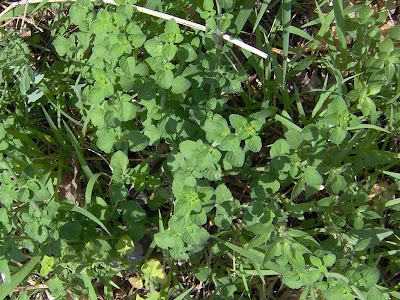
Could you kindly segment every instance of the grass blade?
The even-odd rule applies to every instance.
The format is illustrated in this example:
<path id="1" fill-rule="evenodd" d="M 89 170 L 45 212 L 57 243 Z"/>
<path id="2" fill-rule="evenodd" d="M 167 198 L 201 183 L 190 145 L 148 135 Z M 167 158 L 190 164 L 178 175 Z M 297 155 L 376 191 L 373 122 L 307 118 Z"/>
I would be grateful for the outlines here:
<path id="1" fill-rule="evenodd" d="M 111 235 L 111 234 L 104 224 L 95 216 L 91 213 L 85 209 L 83 208 L 67 202 L 62 202 L 61 204 L 61 208 L 65 209 L 65 210 L 79 213 L 91 220 L 97 224 L 103 229 L 105 230 L 107 234 Z"/>
<path id="2" fill-rule="evenodd" d="M 277 114 L 275 116 L 275 120 L 276 120 L 280 122 L 287 127 L 296 130 L 294 131 L 300 132 L 302 129 L 298 126 L 292 122 L 288 119 L 284 117 Z"/>
<path id="3" fill-rule="evenodd" d="M 183 300 L 186 296 L 190 294 L 190 293 L 194 288 L 194 286 L 190 288 L 181 294 L 177 297 L 176 296 L 175 300 Z"/>
<path id="4" fill-rule="evenodd" d="M 385 129 L 375 125 L 367 124 L 360 124 L 360 125 L 353 127 L 349 127 L 346 129 L 351 130 L 368 129 L 372 129 L 383 132 L 390 134 L 394 134 L 393 133 Z"/>
<path id="5" fill-rule="evenodd" d="M 54 98 L 52 93 L 45 84 L 41 82 L 38 86 L 41 92 L 42 91 L 44 95 L 48 100 L 49 103 L 62 115 L 72 122 L 78 126 L 83 127 L 83 124 L 79 122 L 70 116 L 61 109 L 55 104 L 53 104 L 58 102 L 54 99 Z"/>
<path id="6" fill-rule="evenodd" d="M 271 0 L 265 0 L 262 4 L 259 12 L 258 13 L 256 20 L 254 24 L 252 33 L 254 33 L 256 30 L 264 14 L 267 9 L 269 4 L 270 4 Z"/>
<path id="7" fill-rule="evenodd" d="M 225 246 L 236 252 L 242 256 L 247 258 L 251 260 L 253 264 L 261 265 L 263 262 L 263 255 L 257 251 L 247 250 L 243 249 L 243 248 L 226 241 L 220 239 L 216 237 L 213 237 L 216 239 Z"/>
<path id="8" fill-rule="evenodd" d="M 65 144 L 65 141 L 62 135 L 49 115 L 43 106 L 42 105 L 42 109 L 46 119 L 50 126 L 50 127 L 54 134 L 55 138 L 61 147 L 62 146 Z"/>
<path id="9" fill-rule="evenodd" d="M 387 171 L 383 171 L 383 173 L 394 178 L 398 180 L 400 180 L 400 173 L 398 173 Z"/>
<path id="10" fill-rule="evenodd" d="M 40 3 L 38 3 L 40 4 L 35 7 L 37 8 L 34 8 L 30 14 L 31 15 L 32 15 L 37 11 L 40 9 L 50 1 L 48 0 L 44 0 Z"/>
<path id="11" fill-rule="evenodd" d="M 65 127 L 67 131 L 68 135 L 77 154 L 78 159 L 84 172 L 86 176 L 89 180 L 93 177 L 93 173 L 90 169 L 83 154 L 83 152 L 76 138 L 71 130 L 65 122 L 63 121 Z"/>
<path id="12" fill-rule="evenodd" d="M 335 83 L 334 85 L 329 88 L 329 90 L 323 93 L 321 93 L 319 99 L 312 112 L 313 119 L 320 110 L 324 104 L 325 102 L 334 91 L 336 90 L 337 86 Z M 328 78 L 327 76 L 326 78 Z"/>
<path id="13" fill-rule="evenodd" d="M 249 18 L 254 7 L 251 0 L 243 4 L 243 5 L 238 13 L 234 23 L 236 27 L 238 33 L 240 33 L 242 30 L 248 19 Z"/>
<path id="14" fill-rule="evenodd" d="M 8 296 L 12 294 L 14 289 L 15 288 L 25 279 L 40 260 L 40 256 L 38 256 L 33 258 L 27 263 L 22 268 L 22 269 L 15 274 L 11 276 L 11 280 L 10 283 L 4 283 L 0 285 L 0 299 L 4 299 Z"/>
<path id="15" fill-rule="evenodd" d="M 85 207 L 89 206 L 91 203 L 93 188 L 96 183 L 98 178 L 102 175 L 107 175 L 104 173 L 95 173 L 89 180 L 86 188 L 85 195 Z"/>
<path id="16" fill-rule="evenodd" d="M 339 47 L 343 61 L 345 67 L 347 64 L 347 43 L 345 35 L 346 35 L 346 30 L 344 16 L 343 8 L 343 4 L 342 0 L 334 0 L 333 3 L 334 13 L 336 24 L 336 31 L 339 44 Z"/>
<path id="17" fill-rule="evenodd" d="M 84 284 L 88 291 L 89 297 L 92 300 L 97 300 L 96 292 L 95 291 L 90 278 L 89 277 L 85 268 L 81 273 L 82 279 L 84 283 Z"/>
<path id="18" fill-rule="evenodd" d="M 282 44 L 283 52 L 283 74 L 282 83 L 284 87 L 285 85 L 288 59 L 289 41 L 290 36 L 290 32 L 289 27 L 290 29 L 291 15 L 291 0 L 283 0 L 281 5 L 282 11 L 282 15 L 283 37 L 283 46 Z"/>
<path id="19" fill-rule="evenodd" d="M 293 26 L 289 26 L 288 29 L 289 33 L 297 35 L 301 37 L 310 41 L 316 41 L 313 37 L 306 32 L 298 28 Z"/>
<path id="20" fill-rule="evenodd" d="M 10 271 L 8 265 L 8 261 L 4 259 L 3 259 L 1 260 L 0 261 L 0 271 L 1 277 L 3 280 L 4 284 L 8 284 L 11 283 L 11 278 Z"/>

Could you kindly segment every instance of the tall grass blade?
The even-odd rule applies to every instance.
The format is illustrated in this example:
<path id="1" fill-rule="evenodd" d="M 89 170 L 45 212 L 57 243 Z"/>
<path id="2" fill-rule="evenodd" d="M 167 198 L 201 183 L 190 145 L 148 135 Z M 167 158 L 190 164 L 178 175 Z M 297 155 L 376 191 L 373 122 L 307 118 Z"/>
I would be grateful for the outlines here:
<path id="1" fill-rule="evenodd" d="M 76 152 L 78 159 L 83 170 L 86 176 L 89 180 L 93 177 L 93 173 L 90 169 L 83 154 L 83 152 L 75 136 L 71 130 L 65 122 L 63 121 L 69 137 Z"/>
<path id="2" fill-rule="evenodd" d="M 22 267 L 22 269 L 15 274 L 11 276 L 11 279 L 9 283 L 2 283 L 0 286 L 0 299 L 4 299 L 8 296 L 12 294 L 14 289 L 25 279 L 40 260 L 39 256 L 33 258 L 27 263 Z"/>
<path id="3" fill-rule="evenodd" d="M 63 201 L 65 202 L 62 202 L 61 208 L 66 210 L 79 213 L 91 220 L 100 226 L 107 234 L 111 235 L 111 234 L 107 228 L 98 218 L 88 211 L 83 208 L 70 203 Z"/>
<path id="4" fill-rule="evenodd" d="M 282 11 L 282 15 L 283 37 L 283 46 L 282 44 L 283 52 L 283 73 L 282 84 L 284 88 L 286 81 L 286 77 L 288 58 L 289 44 L 290 32 L 289 27 L 290 29 L 291 15 L 291 5 L 292 1 L 290 0 L 283 0 L 281 5 Z"/>
<path id="5" fill-rule="evenodd" d="M 256 20 L 254 24 L 252 33 L 254 33 L 256 30 L 263 16 L 269 5 L 271 1 L 272 0 L 265 0 L 262 4 L 260 9 L 257 15 L 257 16 Z"/>

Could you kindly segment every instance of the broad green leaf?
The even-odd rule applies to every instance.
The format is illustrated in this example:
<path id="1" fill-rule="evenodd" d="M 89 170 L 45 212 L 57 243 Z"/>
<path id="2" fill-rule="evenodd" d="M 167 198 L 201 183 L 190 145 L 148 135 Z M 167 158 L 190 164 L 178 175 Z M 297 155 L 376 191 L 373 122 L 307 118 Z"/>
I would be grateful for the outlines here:
<path id="1" fill-rule="evenodd" d="M 243 129 L 247 124 L 247 119 L 239 115 L 235 114 L 231 114 L 229 117 L 229 121 L 236 131 L 239 131 Z"/>
<path id="2" fill-rule="evenodd" d="M 110 166 L 114 172 L 115 171 L 120 170 L 123 174 L 126 173 L 129 164 L 129 160 L 127 156 L 124 152 L 120 151 L 117 151 L 112 155 L 110 163 Z"/>
<path id="3" fill-rule="evenodd" d="M 144 151 L 142 150 L 146 149 L 150 142 L 150 139 L 145 135 L 140 132 L 136 131 L 130 131 L 126 136 L 127 140 L 128 138 L 129 147 L 130 151 L 135 152 Z"/>
<path id="4" fill-rule="evenodd" d="M 89 111 L 89 114 L 88 114 L 94 126 L 101 128 L 105 126 L 105 122 L 104 118 L 105 112 L 103 108 L 94 106 L 94 108 Z"/>
<path id="5" fill-rule="evenodd" d="M 379 49 L 380 51 L 389 53 L 394 49 L 394 45 L 392 39 L 390 37 L 386 37 L 381 43 L 379 46 Z"/>
<path id="6" fill-rule="evenodd" d="M 290 153 L 290 147 L 288 143 L 285 139 L 280 139 L 278 140 L 272 144 L 270 151 L 270 155 L 272 159 L 273 158 L 279 156 L 285 156 L 285 155 Z"/>
<path id="7" fill-rule="evenodd" d="M 116 136 L 113 132 L 109 132 L 109 131 L 105 129 L 103 130 L 98 130 L 96 133 L 96 134 L 98 138 L 96 142 L 96 144 L 98 148 L 106 153 L 110 153 L 112 151 L 113 147 L 116 142 Z"/>
<path id="8" fill-rule="evenodd" d="M 144 275 L 151 277 L 158 277 L 162 275 L 164 273 L 160 262 L 159 261 L 155 259 L 152 259 L 148 261 L 144 263 L 145 264 L 141 267 L 141 271 L 142 271 Z"/>
<path id="9" fill-rule="evenodd" d="M 262 142 L 260 137 L 258 136 L 253 136 L 245 140 L 245 150 L 247 150 L 247 149 L 253 152 L 257 153 L 261 150 L 262 146 Z"/>
<path id="10" fill-rule="evenodd" d="M 233 0 L 217 0 L 217 1 L 221 8 L 226 9 L 230 9 L 233 5 Z"/>
<path id="11" fill-rule="evenodd" d="M 394 27 L 390 28 L 389 32 L 389 36 L 393 39 L 396 40 L 400 40 L 400 25 L 395 25 Z"/>
<path id="12" fill-rule="evenodd" d="M 332 143 L 338 145 L 343 142 L 347 134 L 347 130 L 344 129 L 338 126 L 337 126 L 329 130 L 329 137 Z"/>
<path id="13" fill-rule="evenodd" d="M 169 70 L 162 70 L 158 71 L 155 77 L 156 81 L 160 87 L 164 89 L 168 89 L 171 88 L 172 84 L 174 79 L 173 72 Z"/>
<path id="14" fill-rule="evenodd" d="M 175 45 L 171 44 L 167 44 L 162 47 L 162 49 L 161 54 L 164 60 L 169 61 L 171 61 L 175 56 L 178 50 L 178 49 Z"/>
<path id="15" fill-rule="evenodd" d="M 226 154 L 225 158 L 232 166 L 237 167 L 242 167 L 244 163 L 245 158 L 245 154 L 243 150 L 241 148 L 237 148 L 230 151 Z"/>
<path id="16" fill-rule="evenodd" d="M 45 255 L 42 260 L 41 265 L 40 275 L 44 277 L 46 277 L 53 269 L 55 263 L 55 259 L 54 257 Z"/>
<path id="17" fill-rule="evenodd" d="M 306 167 L 303 177 L 304 181 L 309 185 L 316 187 L 320 186 L 323 182 L 323 178 L 322 177 L 316 168 L 311 166 L 307 166 L 309 167 Z"/>
<path id="18" fill-rule="evenodd" d="M 215 114 L 217 115 L 214 115 L 213 119 L 206 119 L 204 127 L 204 129 L 206 133 L 206 138 L 208 142 L 220 144 L 221 142 L 230 132 L 227 121 L 221 115 Z"/>
<path id="19" fill-rule="evenodd" d="M 190 81 L 185 78 L 181 76 L 178 76 L 173 79 L 171 91 L 176 94 L 181 94 L 187 91 L 191 86 L 191 85 Z"/>
<path id="20" fill-rule="evenodd" d="M 120 253 L 124 258 L 126 256 L 134 253 L 134 250 L 135 246 L 133 240 L 127 235 L 123 235 L 118 241 L 115 246 L 115 248 L 119 254 Z"/>
<path id="21" fill-rule="evenodd" d="M 240 140 L 238 138 L 235 134 L 229 134 L 225 136 L 220 143 L 219 148 L 222 151 L 234 151 L 234 150 L 239 148 L 240 144 Z"/>

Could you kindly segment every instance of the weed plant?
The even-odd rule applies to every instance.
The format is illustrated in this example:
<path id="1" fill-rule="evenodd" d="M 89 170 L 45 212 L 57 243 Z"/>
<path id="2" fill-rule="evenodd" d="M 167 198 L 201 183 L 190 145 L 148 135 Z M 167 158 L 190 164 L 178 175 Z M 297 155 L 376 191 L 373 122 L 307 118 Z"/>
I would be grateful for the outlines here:
<path id="1" fill-rule="evenodd" d="M 290 299 L 360 299 L 364 300 L 399 299 L 400 263 L 399 133 L 400 119 L 400 26 L 392 23 L 390 8 L 379 8 L 370 1 L 355 5 L 343 0 L 324 1 L 184 0 L 118 0 L 114 6 L 80 0 L 72 3 L 43 3 L 18 7 L 1 16 L 6 21 L 19 16 L 32 33 L 27 38 L 5 26 L 0 30 L 0 299 L 69 299 Z M 132 3 L 206 25 L 205 32 L 137 12 Z M 269 54 L 265 59 L 230 44 L 221 37 L 225 32 Z"/>

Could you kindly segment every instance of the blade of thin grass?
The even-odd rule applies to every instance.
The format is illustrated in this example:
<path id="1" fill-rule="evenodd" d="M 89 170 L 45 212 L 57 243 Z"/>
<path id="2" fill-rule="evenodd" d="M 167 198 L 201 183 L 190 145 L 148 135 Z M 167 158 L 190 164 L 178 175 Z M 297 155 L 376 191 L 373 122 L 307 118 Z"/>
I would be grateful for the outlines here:
<path id="1" fill-rule="evenodd" d="M 400 173 L 398 173 L 387 171 L 383 171 L 384 174 L 392 177 L 398 180 L 400 180 Z"/>
<path id="2" fill-rule="evenodd" d="M 319 111 L 321 109 L 325 102 L 329 97 L 336 89 L 337 88 L 337 84 L 335 84 L 331 86 L 328 91 L 321 93 L 319 99 L 312 112 L 312 117 L 314 118 Z M 326 80 L 327 82 L 328 77 L 327 75 L 325 82 Z"/>
<path id="3" fill-rule="evenodd" d="M 43 106 L 42 105 L 42 109 L 44 114 L 47 121 L 50 126 L 51 129 L 54 134 L 55 138 L 61 147 L 62 146 L 65 144 L 65 141 L 61 133 Z"/>
<path id="4" fill-rule="evenodd" d="M 301 102 L 298 90 L 296 86 L 295 87 L 295 96 L 296 104 L 299 114 L 299 115 L 304 116 L 306 116 L 303 106 Z"/>
<path id="5" fill-rule="evenodd" d="M 300 132 L 302 129 L 298 126 L 295 124 L 290 120 L 284 117 L 277 114 L 275 116 L 275 120 L 279 121 L 280 122 L 287 127 L 293 129 L 298 132 Z"/>
<path id="6" fill-rule="evenodd" d="M 97 298 L 96 293 L 92 284 L 91 280 L 88 275 L 86 269 L 83 269 L 81 273 L 82 281 L 83 279 L 84 284 L 88 291 L 89 297 L 92 300 L 97 300 Z"/>
<path id="7" fill-rule="evenodd" d="M 1 278 L 3 279 L 3 283 L 6 284 L 10 284 L 11 282 L 11 278 L 10 271 L 8 265 L 8 261 L 4 259 L 0 260 L 0 270 Z"/>
<path id="8" fill-rule="evenodd" d="M 273 276 L 278 275 L 280 274 L 275 271 L 271 270 L 260 270 L 261 275 L 266 276 Z M 255 270 L 241 270 L 241 272 L 247 275 L 258 275 L 257 271 Z"/>
<path id="9" fill-rule="evenodd" d="M 336 25 L 336 32 L 339 44 L 339 47 L 343 61 L 345 67 L 347 64 L 347 48 L 346 33 L 346 29 L 344 17 L 343 5 L 343 1 L 341 0 L 334 0 L 333 3 L 334 13 Z"/>
<path id="10" fill-rule="evenodd" d="M 315 1 L 316 8 L 321 25 L 321 27 L 318 32 L 317 35 L 317 37 L 318 39 L 324 36 L 329 29 L 331 24 L 332 23 L 334 19 L 334 15 L 333 11 L 329 11 L 331 12 L 325 17 L 318 2 L 319 1 Z"/>
<path id="11" fill-rule="evenodd" d="M 243 264 L 240 264 L 239 268 L 240 272 L 240 275 L 242 279 L 243 284 L 246 292 L 249 298 L 250 298 L 250 293 L 246 277 L 243 271 Z M 235 272 L 234 270 L 233 272 Z M 256 275 L 258 275 L 257 273 Z"/>
<path id="12" fill-rule="evenodd" d="M 265 46 L 271 62 L 273 70 L 278 81 L 281 82 L 282 82 L 283 78 L 283 75 L 282 70 L 273 52 L 268 39 L 265 33 L 263 32 L 265 40 Z M 267 75 L 264 76 L 268 77 Z"/>
<path id="13" fill-rule="evenodd" d="M 282 20 L 283 32 L 282 36 L 283 42 L 282 49 L 283 47 L 283 72 L 282 85 L 285 86 L 286 81 L 286 77 L 288 58 L 289 44 L 290 32 L 289 27 L 290 29 L 291 15 L 291 5 L 292 1 L 290 0 L 283 0 L 281 5 L 282 11 Z"/>
<path id="14" fill-rule="evenodd" d="M 252 263 L 260 266 L 263 262 L 263 255 L 259 252 L 253 249 L 245 250 L 245 249 L 241 247 L 228 242 L 216 237 L 213 237 L 217 240 L 222 244 L 227 247 L 244 257 L 250 259 Z"/>
<path id="15" fill-rule="evenodd" d="M 71 130 L 65 122 L 63 121 L 65 127 L 67 131 L 68 135 L 77 154 L 78 159 L 83 170 L 86 176 L 89 180 L 93 177 L 93 173 L 90 169 L 83 154 L 83 152 L 76 138 Z"/>
<path id="16" fill-rule="evenodd" d="M 88 207 L 91 203 L 93 188 L 96 183 L 98 179 L 101 175 L 108 175 L 105 173 L 96 173 L 90 178 L 86 187 L 85 196 L 85 207 Z"/>
<path id="17" fill-rule="evenodd" d="M 258 12 L 256 20 L 253 26 L 253 30 L 252 33 L 254 34 L 263 16 L 269 5 L 271 1 L 272 0 L 265 0 L 262 4 L 259 12 Z"/>
<path id="18" fill-rule="evenodd" d="M 306 32 L 294 26 L 289 26 L 288 29 L 289 33 L 297 35 L 301 37 L 310 41 L 315 41 L 317 40 Z"/>
<path id="19" fill-rule="evenodd" d="M 311 65 L 315 60 L 315 58 L 311 56 L 309 56 L 297 62 L 291 62 L 295 59 L 294 57 L 289 65 L 289 66 L 291 69 L 287 74 L 286 78 L 287 80 L 303 71 Z"/>
<path id="20" fill-rule="evenodd" d="M 58 112 L 69 120 L 73 123 L 81 127 L 83 127 L 83 124 L 73 118 L 66 113 L 58 107 L 55 103 L 57 102 L 54 98 L 52 93 L 47 87 L 44 83 L 41 82 L 38 86 L 38 87 L 43 93 L 48 100 L 48 101 Z"/>
<path id="21" fill-rule="evenodd" d="M 2 283 L 0 286 L 0 299 L 4 299 L 8 296 L 12 294 L 14 289 L 25 279 L 40 260 L 39 256 L 35 257 L 33 257 L 30 261 L 23 266 L 22 269 L 15 274 L 11 276 L 11 280 L 10 283 Z"/>
<path id="22" fill-rule="evenodd" d="M 111 234 L 107 228 L 98 218 L 88 211 L 83 208 L 70 203 L 63 201 L 65 202 L 61 202 L 61 208 L 66 210 L 69 211 L 75 212 L 81 214 L 94 222 L 100 226 L 107 234 L 111 235 Z"/>
<path id="23" fill-rule="evenodd" d="M 48 0 L 43 0 L 40 4 L 36 6 L 29 15 L 31 15 L 31 16 L 45 5 L 50 1 Z"/>
<path id="24" fill-rule="evenodd" d="M 226 241 L 224 241 L 218 238 L 214 237 L 216 239 L 224 245 L 234 251 L 240 255 L 249 259 L 252 263 L 256 271 L 261 271 L 260 266 L 263 262 L 263 259 L 261 253 L 253 249 L 243 249 L 243 248 Z M 265 280 L 261 273 L 257 272 L 261 280 L 265 283 Z"/>
<path id="25" fill-rule="evenodd" d="M 372 129 L 383 132 L 390 134 L 394 134 L 393 133 L 385 129 L 375 125 L 369 124 L 360 124 L 360 125 L 352 127 L 349 127 L 346 129 L 351 130 L 369 129 Z"/>
<path id="26" fill-rule="evenodd" d="M 243 4 L 238 13 L 234 23 L 236 27 L 238 33 L 240 33 L 249 18 L 254 7 L 255 6 L 251 3 L 254 2 L 251 0 L 249 0 Z"/>
<path id="27" fill-rule="evenodd" d="M 181 300 L 185 299 L 186 296 L 189 295 L 194 288 L 194 286 L 192 286 L 192 287 L 188 289 L 177 297 L 176 296 L 175 300 Z"/>
<path id="28" fill-rule="evenodd" d="M 31 147 L 34 152 L 41 153 L 41 151 L 39 147 L 35 144 L 31 138 L 30 138 L 25 134 L 19 131 L 9 128 L 7 129 L 7 133 L 19 139 Z"/>

